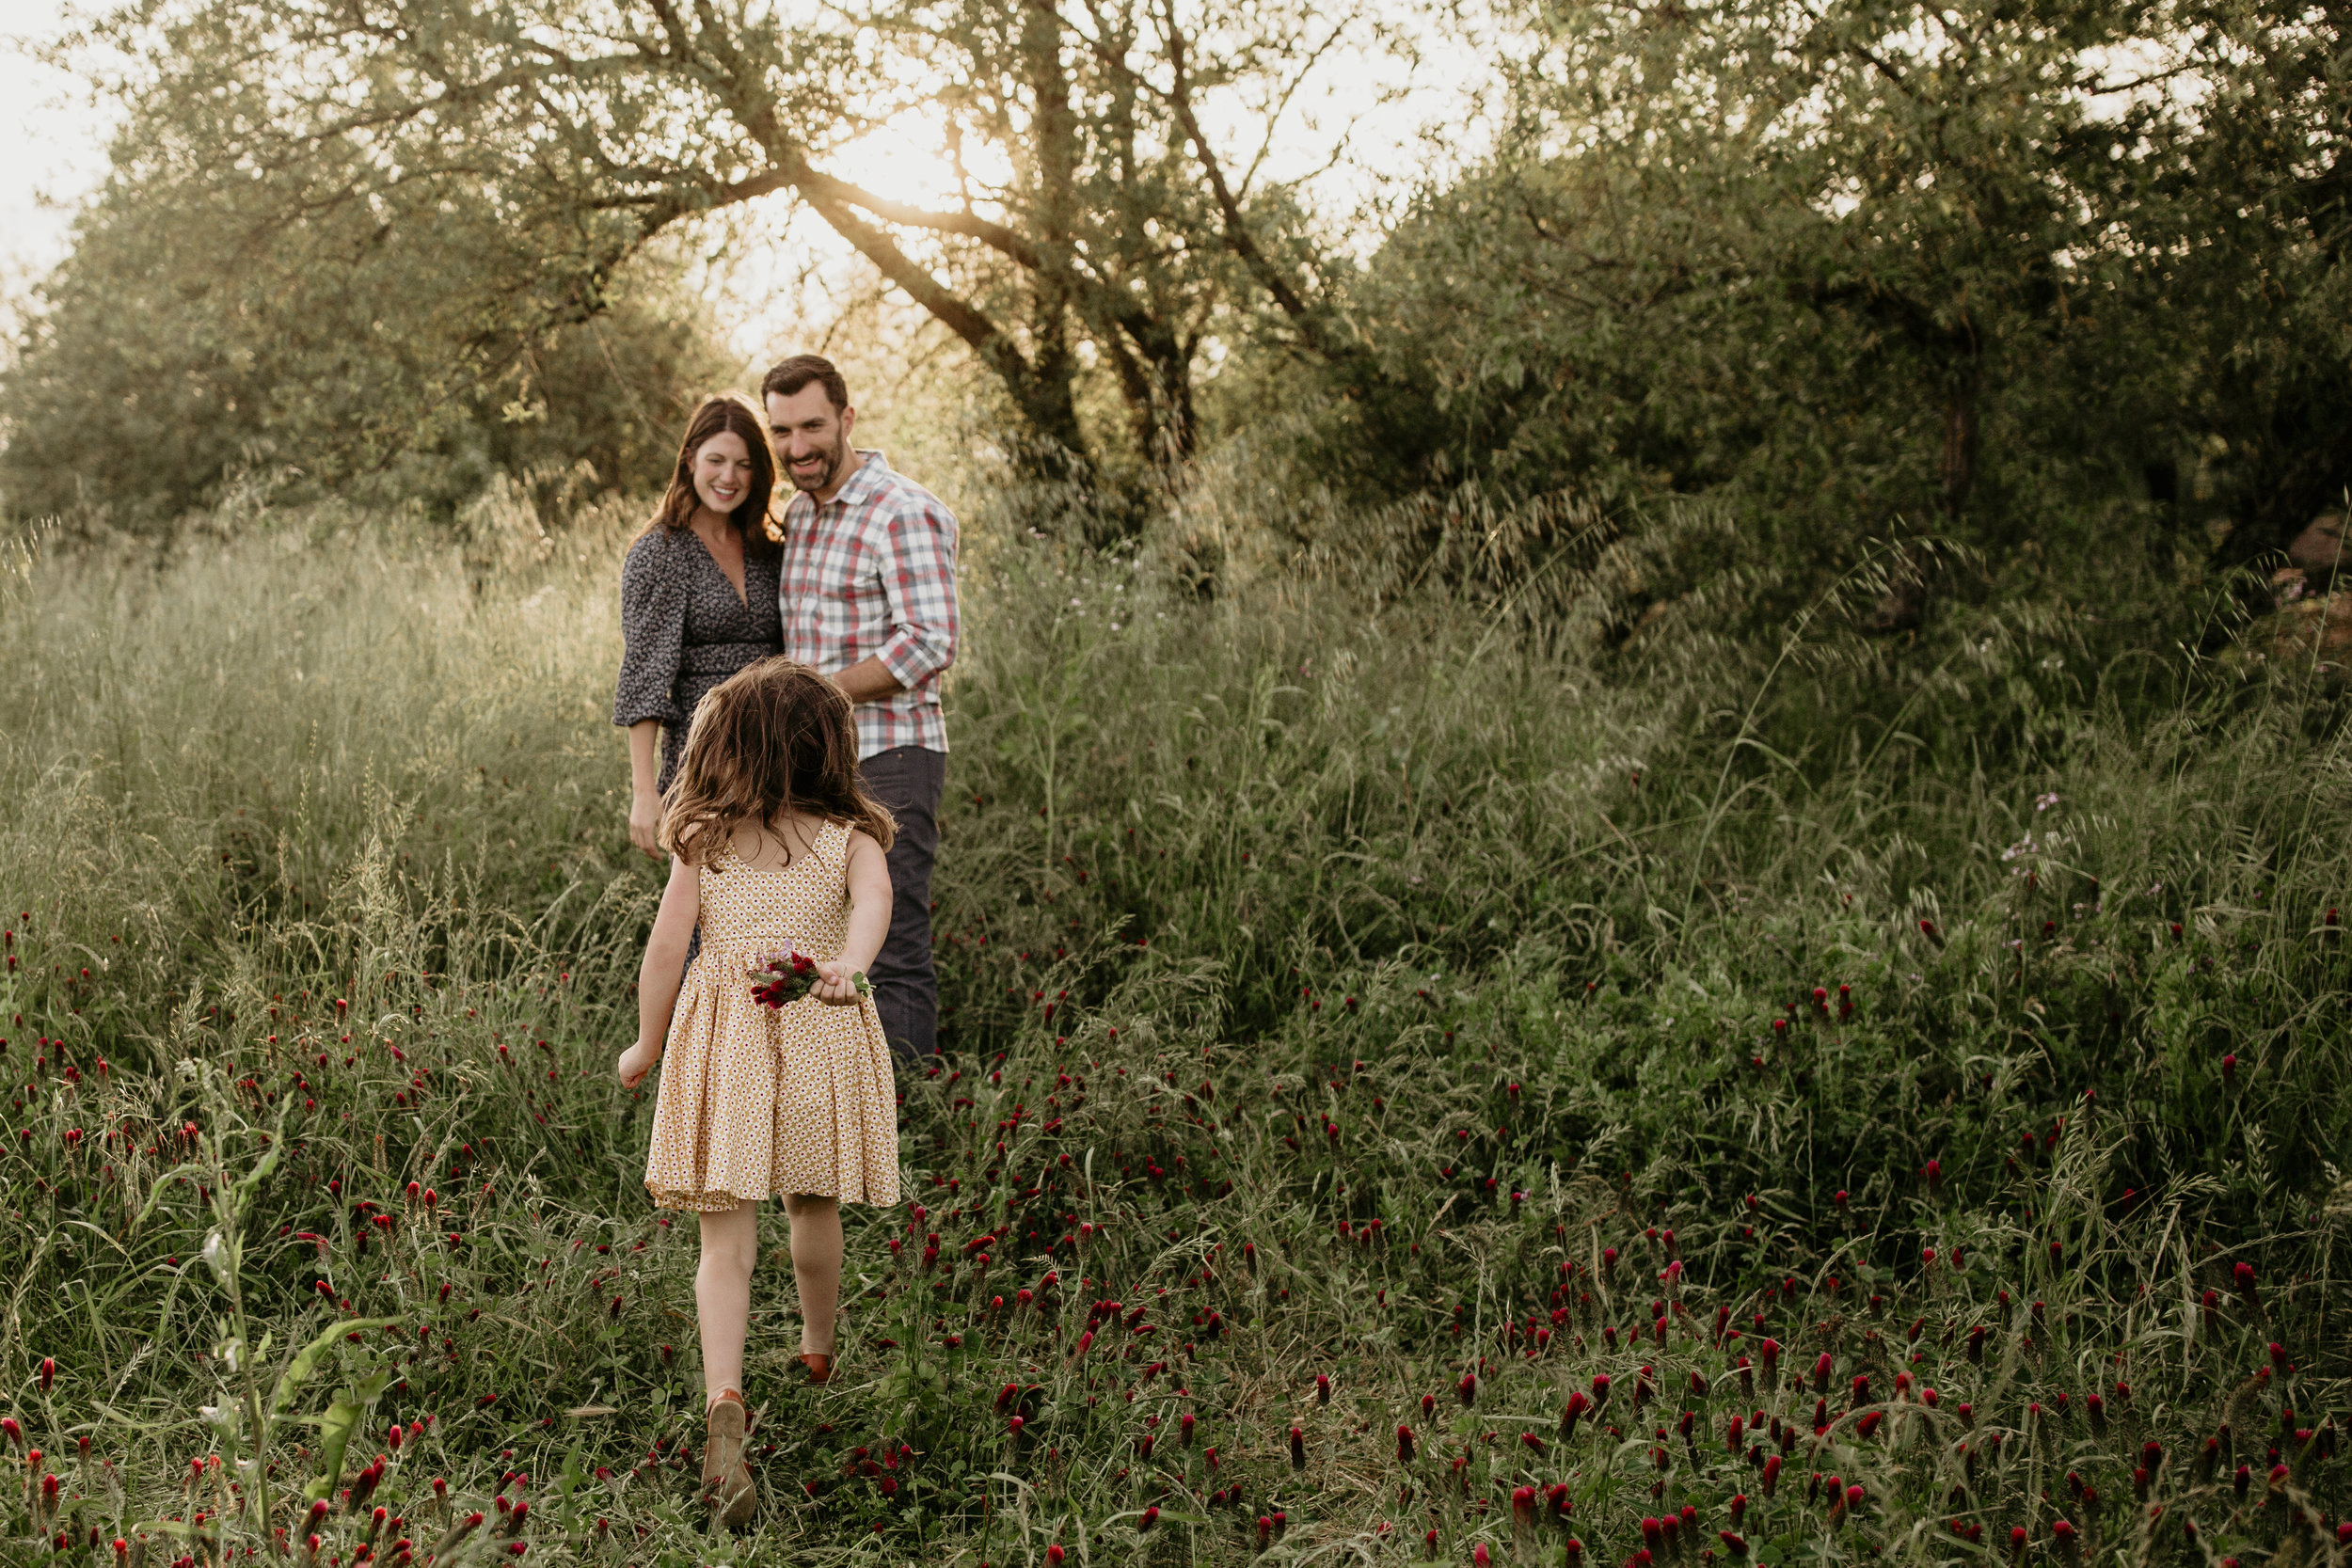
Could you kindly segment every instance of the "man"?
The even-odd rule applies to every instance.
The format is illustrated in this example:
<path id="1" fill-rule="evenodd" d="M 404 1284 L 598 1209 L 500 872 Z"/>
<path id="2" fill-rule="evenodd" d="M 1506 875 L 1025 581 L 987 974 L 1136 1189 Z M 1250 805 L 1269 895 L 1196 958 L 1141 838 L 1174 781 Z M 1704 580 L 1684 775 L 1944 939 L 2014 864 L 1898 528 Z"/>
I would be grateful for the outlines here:
<path id="1" fill-rule="evenodd" d="M 894 1053 L 911 1059 L 935 1053 L 938 996 L 930 929 L 930 890 L 947 748 L 940 700 L 941 675 L 954 658 L 958 633 L 956 521 L 935 496 L 891 469 L 881 453 L 850 445 L 855 416 L 842 374 L 824 357 L 799 355 L 777 365 L 763 378 L 762 390 L 776 462 L 796 491 L 786 511 L 780 598 L 786 655 L 830 675 L 856 706 L 862 783 L 896 819 L 898 833 L 886 857 L 895 902 L 888 934 L 870 974 L 878 1012 Z"/>

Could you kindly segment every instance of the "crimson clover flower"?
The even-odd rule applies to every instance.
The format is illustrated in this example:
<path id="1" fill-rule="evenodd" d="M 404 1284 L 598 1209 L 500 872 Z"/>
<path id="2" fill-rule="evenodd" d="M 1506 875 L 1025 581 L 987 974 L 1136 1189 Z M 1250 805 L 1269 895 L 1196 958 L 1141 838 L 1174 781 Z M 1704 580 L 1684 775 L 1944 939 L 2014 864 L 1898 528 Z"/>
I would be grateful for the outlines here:
<path id="1" fill-rule="evenodd" d="M 766 1006 L 779 1009 L 801 997 L 816 983 L 816 960 L 799 951 L 796 944 L 754 959 L 747 967 L 747 973 L 755 977 L 769 976 L 755 983 L 752 989 L 755 1000 Z"/>

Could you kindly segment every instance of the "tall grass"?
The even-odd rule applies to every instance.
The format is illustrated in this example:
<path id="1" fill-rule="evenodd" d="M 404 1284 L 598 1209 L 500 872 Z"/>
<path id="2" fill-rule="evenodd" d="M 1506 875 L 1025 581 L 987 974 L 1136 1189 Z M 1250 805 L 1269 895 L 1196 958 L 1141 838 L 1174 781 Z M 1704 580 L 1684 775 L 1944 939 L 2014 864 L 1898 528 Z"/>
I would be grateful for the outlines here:
<path id="1" fill-rule="evenodd" d="M 1606 656 L 1462 604 L 1409 598 L 1379 608 L 1279 573 L 1204 603 L 1174 588 L 1159 546 L 1089 555 L 1007 528 L 974 532 L 937 911 L 948 1056 L 901 1082 L 913 1208 L 855 1218 L 844 1376 L 819 1395 L 791 1384 L 788 1270 L 762 1270 L 751 1368 L 764 1509 L 748 1535 L 710 1536 L 694 1495 L 693 1238 L 651 1214 L 639 1191 L 645 1103 L 611 1079 L 657 877 L 626 845 L 620 746 L 608 722 L 618 522 L 549 542 L 498 518 L 471 559 L 372 530 L 283 518 L 150 561 L 38 551 L 16 558 L 0 617 L 0 885 L 8 930 L 0 1385 L 26 1480 L 0 1496 L 8 1551 L 200 1561 L 256 1556 L 440 1560 L 991 1561 L 1490 1556 L 1962 1560 L 2029 1554 L 2334 1560 L 2344 1335 L 2331 1274 L 2344 1218 L 2344 958 L 2336 938 L 2346 758 L 2324 694 L 2162 663 L 2090 670 L 2079 627 L 1982 616 L 1939 647 L 1887 654 L 1817 627 L 1756 650 L 1667 625 Z"/>

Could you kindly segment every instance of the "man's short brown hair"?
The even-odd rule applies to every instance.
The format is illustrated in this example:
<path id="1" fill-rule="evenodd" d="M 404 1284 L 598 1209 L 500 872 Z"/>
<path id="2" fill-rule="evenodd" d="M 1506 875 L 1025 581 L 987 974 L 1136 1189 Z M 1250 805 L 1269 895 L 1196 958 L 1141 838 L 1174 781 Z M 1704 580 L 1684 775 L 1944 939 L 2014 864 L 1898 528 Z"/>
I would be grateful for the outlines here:
<path id="1" fill-rule="evenodd" d="M 850 407 L 846 379 L 830 360 L 816 355 L 798 355 L 781 361 L 768 372 L 762 382 L 762 400 L 770 395 L 793 396 L 813 383 L 821 385 L 830 403 L 836 413 Z"/>

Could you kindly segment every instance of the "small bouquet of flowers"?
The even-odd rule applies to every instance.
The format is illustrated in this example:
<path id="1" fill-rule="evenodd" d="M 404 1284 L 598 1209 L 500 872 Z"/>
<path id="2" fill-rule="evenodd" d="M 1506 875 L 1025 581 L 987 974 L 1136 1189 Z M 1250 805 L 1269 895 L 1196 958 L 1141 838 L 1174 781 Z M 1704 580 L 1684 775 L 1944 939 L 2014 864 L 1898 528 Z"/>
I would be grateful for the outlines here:
<path id="1" fill-rule="evenodd" d="M 820 980 L 817 960 L 793 946 L 756 958 L 746 968 L 753 980 L 752 994 L 757 1003 L 778 1010 L 808 994 Z M 863 971 L 851 974 L 850 982 L 861 996 L 871 996 L 871 988 Z"/>

